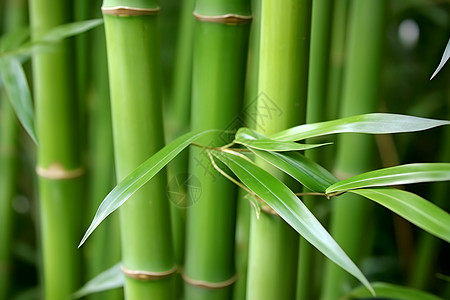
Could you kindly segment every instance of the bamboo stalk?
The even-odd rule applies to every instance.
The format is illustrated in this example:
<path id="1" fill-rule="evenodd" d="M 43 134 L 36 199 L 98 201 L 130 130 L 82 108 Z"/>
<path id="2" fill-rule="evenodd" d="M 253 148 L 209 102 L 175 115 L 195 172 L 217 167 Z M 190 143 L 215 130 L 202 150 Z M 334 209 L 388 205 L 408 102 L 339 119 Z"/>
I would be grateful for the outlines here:
<path id="1" fill-rule="evenodd" d="M 344 117 L 364 113 L 372 112 L 377 110 L 379 81 L 385 5 L 385 1 L 353 1 L 352 5 L 349 44 L 347 55 L 347 64 L 343 90 L 343 98 L 340 115 Z M 370 207 L 369 202 L 352 195 L 344 195 L 333 201 L 333 212 L 331 218 L 331 233 L 344 250 L 354 261 L 358 262 L 362 254 L 364 247 L 369 242 L 364 240 L 367 218 Z M 372 137 L 360 135 L 341 135 L 338 140 L 337 147 L 336 175 L 341 178 L 367 171 L 374 164 L 371 160 L 374 146 Z M 336 299 L 343 295 L 352 284 L 354 280 L 347 273 L 331 262 L 326 262 L 325 279 L 322 291 L 322 299 Z"/>
<path id="2" fill-rule="evenodd" d="M 264 93 L 265 97 L 259 97 L 258 104 L 256 128 L 264 133 L 269 134 L 300 123 L 304 120 L 307 83 L 310 21 L 311 15 L 311 1 L 262 1 L 259 74 L 258 84 L 260 93 Z M 259 219 L 253 213 L 251 218 L 250 233 L 249 260 L 247 284 L 247 299 L 291 299 L 295 297 L 296 270 L 298 253 L 298 234 L 278 216 L 261 212 Z M 270 114 L 266 107 L 277 110 L 278 114 Z"/>
<path id="3" fill-rule="evenodd" d="M 256 120 L 252 116 L 256 116 L 256 101 L 258 97 L 258 81 L 259 59 L 260 26 L 261 6 L 261 2 L 257 0 L 251 2 L 253 18 L 249 36 L 249 46 L 247 64 L 247 70 L 245 83 L 244 109 L 243 116 L 244 122 L 243 127 L 256 128 Z M 238 198 L 236 224 L 236 261 L 237 279 L 234 286 L 233 297 L 234 300 L 246 299 L 247 275 L 251 215 L 252 211 L 250 201 L 246 198 L 247 192 L 240 188 Z"/>
<path id="4" fill-rule="evenodd" d="M 192 98 L 191 129 L 206 129 L 211 128 L 233 130 L 238 126 L 238 116 L 241 109 L 244 90 L 245 71 L 249 28 L 250 1 L 235 0 L 233 1 L 197 1 L 194 14 L 197 20 L 195 29 Z M 202 184 L 197 187 L 202 193 L 193 200 L 196 204 L 188 208 L 187 217 L 186 251 L 184 275 L 185 285 L 185 299 L 229 299 L 232 295 L 232 285 L 235 279 L 234 252 L 236 201 L 236 186 L 220 175 L 211 167 L 207 155 L 199 149 L 190 149 L 190 173 Z M 229 142 L 230 136 L 226 133 L 222 138 L 212 141 L 202 141 L 210 145 L 222 145 Z M 191 196 L 196 190 L 192 187 L 189 192 Z"/>
<path id="5" fill-rule="evenodd" d="M 437 253 L 439 249 L 444 244 L 441 240 L 430 234 L 425 232 L 421 232 L 418 237 L 416 251 L 414 254 L 414 259 L 409 277 L 410 286 L 420 289 L 425 289 L 429 287 L 432 279 L 436 277 L 433 273 L 438 257 Z M 450 190 L 450 186 L 448 182 L 444 182 L 440 183 L 434 183 L 430 193 L 431 195 L 429 199 L 439 206 L 445 208 L 449 208 L 447 197 Z M 447 138 L 443 138 L 444 143 L 440 151 L 439 160 L 442 161 L 450 161 L 450 140 Z M 450 130 L 447 126 L 442 133 L 442 137 L 446 137 L 450 136 Z M 448 91 L 446 97 L 450 99 Z"/>
<path id="6" fill-rule="evenodd" d="M 81 163 L 79 147 L 77 103 L 75 97 L 72 58 L 69 40 L 53 46 L 45 52 L 36 53 L 33 57 L 33 68 L 34 96 L 36 108 L 36 125 L 39 142 L 37 165 L 40 205 L 40 213 L 45 299 L 69 299 L 70 295 L 79 285 L 79 265 L 80 254 L 77 250 L 76 245 L 80 235 L 78 221 L 80 213 L 82 194 L 82 181 L 83 169 Z M 57 25 L 70 21 L 71 1 L 61 1 L 38 0 L 30 2 L 30 16 L 33 39 L 38 39 L 47 30 Z"/>
<path id="7" fill-rule="evenodd" d="M 12 274 L 11 269 L 12 265 L 11 258 L 11 246 L 12 242 L 14 213 L 12 207 L 12 201 L 17 192 L 17 182 L 19 158 L 19 125 L 12 107 L 2 87 L 0 89 L 0 190 L 0 287 L 0 299 L 7 299 L 11 297 L 9 294 Z M 6 33 L 17 29 L 26 24 L 26 6 L 24 2 L 20 1 L 5 1 L 5 12 L 2 24 Z M 3 11 L 0 11 L 0 16 L 2 16 Z"/>
<path id="8" fill-rule="evenodd" d="M 109 93 L 106 48 L 105 33 L 103 28 L 95 28 L 89 35 L 88 52 L 93 54 L 88 61 L 88 68 L 85 80 L 89 83 L 86 87 L 86 93 L 89 125 L 88 130 L 88 160 L 89 164 L 88 183 L 89 200 L 87 217 L 91 218 L 103 199 L 113 187 L 114 177 L 114 165 L 111 114 L 111 109 L 109 101 Z M 86 278 L 91 279 L 120 261 L 120 237 L 119 218 L 118 214 L 112 214 L 92 236 L 90 241 L 84 248 L 86 263 Z M 123 290 L 118 289 L 90 295 L 86 298 L 91 300 L 98 299 L 123 299 Z M 101 7 L 101 0 L 96 0 L 92 7 Z M 93 17 L 99 17 L 101 11 L 97 9 Z"/>
<path id="9" fill-rule="evenodd" d="M 162 121 L 162 106 L 161 102 L 157 12 L 159 8 L 156 1 L 112 1 L 105 0 L 102 7 L 105 23 L 110 84 L 116 173 L 118 182 L 164 145 Z M 176 270 L 172 245 L 169 207 L 165 193 L 166 183 L 165 173 L 161 172 L 137 192 L 120 209 L 120 221 L 122 241 L 122 260 L 125 277 L 125 298 L 130 299 L 174 299 L 173 274 Z"/>
<path id="10" fill-rule="evenodd" d="M 349 0 L 335 1 L 333 12 L 331 30 L 329 73 L 327 87 L 328 92 L 326 101 L 327 105 L 325 111 L 327 120 L 335 119 L 339 117 L 339 108 L 342 96 L 343 77 L 345 66 L 345 53 L 346 49 L 348 14 Z"/>
<path id="11" fill-rule="evenodd" d="M 13 226 L 13 219 L 14 215 L 12 207 L 12 200 L 17 191 L 18 155 L 18 143 L 19 129 L 16 117 L 10 104 L 4 93 L 1 93 L 0 104 L 1 102 L 0 113 L 0 206 L 0 228 L 3 228 L 0 232 L 0 299 L 8 299 L 9 287 L 11 276 L 11 245 Z"/>
<path id="12" fill-rule="evenodd" d="M 190 109 L 191 99 L 193 36 L 194 32 L 194 21 L 192 14 L 195 5 L 194 0 L 190 0 L 182 2 L 180 21 L 174 67 L 173 83 L 165 113 L 166 118 L 165 123 L 168 142 L 188 131 L 190 127 Z M 184 255 L 186 207 L 191 205 L 185 201 L 183 197 L 187 197 L 188 163 L 189 156 L 188 151 L 184 151 L 176 158 L 171 163 L 168 168 L 169 180 L 169 196 L 174 192 L 179 198 L 169 198 L 171 201 L 171 215 L 174 245 L 176 261 L 179 265 L 183 265 Z"/>
<path id="13" fill-rule="evenodd" d="M 323 87 L 327 85 L 329 46 L 332 13 L 334 3 L 328 0 L 314 1 L 312 5 L 311 41 L 309 67 L 306 123 L 320 122 L 325 120 L 325 112 L 323 108 L 326 104 L 325 100 L 327 96 L 327 92 Z M 299 262 L 296 299 L 312 299 L 317 298 L 317 289 L 319 287 L 315 285 L 320 270 L 317 266 L 318 260 L 322 258 L 310 243 L 300 236 L 299 253 Z M 324 163 L 323 151 L 311 150 L 304 153 L 307 157 L 319 163 Z M 310 196 L 304 196 L 303 200 L 310 210 L 314 212 L 316 199 Z M 318 141 L 309 141 L 313 143 Z"/>

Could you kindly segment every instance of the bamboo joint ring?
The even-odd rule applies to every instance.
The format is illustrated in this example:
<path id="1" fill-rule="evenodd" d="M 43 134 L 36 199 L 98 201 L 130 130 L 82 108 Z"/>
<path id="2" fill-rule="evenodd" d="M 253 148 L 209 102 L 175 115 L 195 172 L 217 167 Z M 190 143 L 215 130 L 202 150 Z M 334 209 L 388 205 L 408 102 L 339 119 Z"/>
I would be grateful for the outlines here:
<path id="1" fill-rule="evenodd" d="M 122 265 L 121 268 L 123 273 L 128 277 L 143 281 L 145 281 L 156 280 L 165 278 L 177 272 L 178 268 L 177 264 L 172 268 L 166 271 L 158 272 L 153 272 L 138 270 L 130 270 L 126 268 Z"/>
<path id="2" fill-rule="evenodd" d="M 225 281 L 219 282 L 208 282 L 206 281 L 193 279 L 189 277 L 185 274 L 183 272 L 182 276 L 183 280 L 187 283 L 192 286 L 209 289 L 217 289 L 224 288 L 230 286 L 235 283 L 237 279 L 237 275 L 234 275 L 229 279 Z"/>
<path id="3" fill-rule="evenodd" d="M 199 21 L 205 22 L 220 23 L 226 24 L 229 25 L 235 25 L 243 23 L 247 23 L 251 22 L 252 18 L 252 16 L 247 16 L 235 14 L 230 14 L 211 16 L 203 15 L 196 13 L 198 12 L 193 12 L 194 17 Z"/>
<path id="4" fill-rule="evenodd" d="M 103 14 L 108 15 L 113 15 L 121 17 L 136 16 L 149 15 L 153 15 L 157 14 L 160 10 L 160 7 L 152 8 L 139 8 L 124 6 L 118 6 L 114 7 L 102 7 L 102 10 Z"/>

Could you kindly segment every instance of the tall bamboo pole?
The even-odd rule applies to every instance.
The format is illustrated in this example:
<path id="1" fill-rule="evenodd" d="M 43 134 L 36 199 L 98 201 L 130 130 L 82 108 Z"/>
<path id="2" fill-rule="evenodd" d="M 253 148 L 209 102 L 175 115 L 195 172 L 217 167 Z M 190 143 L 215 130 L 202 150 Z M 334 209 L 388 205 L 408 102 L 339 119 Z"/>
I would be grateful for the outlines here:
<path id="1" fill-rule="evenodd" d="M 88 184 L 89 201 L 87 205 L 89 213 L 86 213 L 86 217 L 91 218 L 103 199 L 113 187 L 114 177 L 114 164 L 110 99 L 108 80 L 105 31 L 102 26 L 89 33 L 86 52 L 91 53 L 87 62 L 86 87 L 88 129 L 87 133 L 88 147 Z M 86 278 L 91 279 L 120 261 L 120 239 L 119 216 L 115 213 L 105 220 L 103 225 L 93 234 L 90 241 L 84 248 L 86 263 Z M 118 289 L 90 295 L 87 299 L 91 300 L 114 299 L 123 299 L 123 290 Z M 101 16 L 101 12 L 98 8 L 101 4 L 102 0 L 95 0 L 90 6 L 91 10 L 88 17 L 92 18 Z M 91 12 L 94 7 L 96 12 Z"/>
<path id="2" fill-rule="evenodd" d="M 0 229 L 0 299 L 7 299 L 11 297 L 8 293 L 11 276 L 11 241 L 13 234 L 13 221 L 14 215 L 12 207 L 12 201 L 17 191 L 17 181 L 19 158 L 19 125 L 17 119 L 10 103 L 2 87 L 0 89 Z M 7 1 L 5 4 L 5 13 L 3 19 L 2 17 L 5 32 L 11 32 L 26 24 L 26 5 L 25 1 Z"/>
<path id="3" fill-rule="evenodd" d="M 4 93 L 1 93 L 0 106 L 0 198 L 0 228 L 3 228 L 0 232 L 0 299 L 8 299 L 9 284 L 11 276 L 11 241 L 13 226 L 13 217 L 12 200 L 16 192 L 17 184 L 18 162 L 18 139 L 19 129 L 16 117 L 10 104 Z"/>
<path id="4" fill-rule="evenodd" d="M 71 294 L 79 285 L 79 262 L 80 252 L 75 248 L 80 235 L 78 223 L 82 201 L 82 181 L 83 169 L 81 163 L 79 148 L 77 103 L 75 96 L 71 47 L 71 41 L 64 41 L 42 52 L 36 53 L 33 57 L 33 78 L 34 96 L 36 108 L 36 125 L 39 142 L 37 164 L 36 170 L 39 177 L 39 203 L 43 260 L 43 268 L 45 299 L 69 299 Z M 30 3 L 30 16 L 33 40 L 39 39 L 45 31 L 53 27 L 70 21 L 72 8 L 71 1 L 37 0 Z"/>
<path id="5" fill-rule="evenodd" d="M 118 182 L 164 145 L 163 135 L 158 33 L 158 21 L 157 14 L 159 7 L 156 1 L 131 0 L 127 1 L 105 0 L 102 8 L 105 24 L 110 85 L 116 172 Z M 120 209 L 120 218 L 122 242 L 122 260 L 125 277 L 125 298 L 130 299 L 174 299 L 173 274 L 176 270 L 172 245 L 169 207 L 165 193 L 166 183 L 165 173 L 161 172 L 129 199 Z"/>
<path id="6" fill-rule="evenodd" d="M 252 21 L 249 37 L 249 46 L 247 63 L 247 67 L 244 103 L 243 125 L 250 128 L 255 128 L 255 119 L 256 103 L 258 92 L 259 51 L 260 35 L 260 29 L 261 1 L 257 0 L 253 0 L 251 3 L 253 20 Z M 237 280 L 234 287 L 233 295 L 233 299 L 238 300 L 246 300 L 247 275 L 250 227 L 251 213 L 253 213 L 249 199 L 246 197 L 247 192 L 241 189 L 238 196 L 236 226 L 236 259 Z"/>
<path id="7" fill-rule="evenodd" d="M 307 84 L 311 1 L 278 1 L 266 0 L 262 2 L 261 19 L 259 75 L 258 83 L 260 95 L 258 100 L 256 128 L 266 134 L 270 134 L 304 122 Z M 249 260 L 247 287 L 247 299 L 294 299 L 295 295 L 298 249 L 298 234 L 278 216 L 263 211 L 258 218 L 252 213 L 250 233 Z"/>
<path id="8" fill-rule="evenodd" d="M 311 38 L 309 68 L 306 116 L 306 122 L 311 123 L 325 121 L 325 112 L 327 92 L 323 87 L 327 85 L 329 48 L 331 26 L 331 20 L 334 3 L 328 0 L 315 0 L 312 5 Z M 317 298 L 317 280 L 320 268 L 317 264 L 322 257 L 309 242 L 300 237 L 299 252 L 299 262 L 296 299 L 312 299 Z M 307 157 L 319 163 L 323 163 L 323 151 L 310 150 L 305 153 Z M 310 210 L 314 211 L 316 198 L 305 196 L 303 200 Z M 318 141 L 311 141 L 312 143 Z"/>
<path id="9" fill-rule="evenodd" d="M 221 1 L 213 1 L 197 0 L 194 15 L 196 19 L 194 46 L 191 129 L 207 129 L 211 128 L 233 130 L 238 126 L 238 118 L 241 108 L 243 96 L 250 16 L 250 1 L 245 0 Z M 236 195 L 236 187 L 225 178 L 216 173 L 210 165 L 206 152 L 192 148 L 190 154 L 190 174 L 200 182 L 199 187 L 192 184 L 189 192 L 195 204 L 187 209 L 186 251 L 185 266 L 183 277 L 185 281 L 185 299 L 230 299 L 232 294 L 232 285 L 235 279 L 234 254 Z M 218 146 L 229 142 L 230 135 L 225 134 L 222 138 L 212 141 L 201 141 L 207 145 Z M 193 193 L 201 191 L 197 195 Z"/>
<path id="10" fill-rule="evenodd" d="M 343 90 L 343 98 L 340 115 L 343 117 L 371 112 L 377 110 L 379 80 L 382 48 L 385 1 L 356 1 L 352 1 L 350 32 L 347 56 L 347 66 Z M 367 243 L 364 238 L 368 210 L 370 207 L 364 199 L 351 195 L 345 195 L 333 201 L 333 212 L 331 218 L 331 234 L 351 258 L 357 262 L 362 254 L 362 250 Z M 371 160 L 374 146 L 372 137 L 361 135 L 343 135 L 338 138 L 337 147 L 336 175 L 341 178 L 351 176 L 368 170 L 373 164 Z M 351 276 L 331 262 L 327 261 L 322 299 L 337 299 L 345 293 L 346 289 L 351 288 L 352 280 Z"/>

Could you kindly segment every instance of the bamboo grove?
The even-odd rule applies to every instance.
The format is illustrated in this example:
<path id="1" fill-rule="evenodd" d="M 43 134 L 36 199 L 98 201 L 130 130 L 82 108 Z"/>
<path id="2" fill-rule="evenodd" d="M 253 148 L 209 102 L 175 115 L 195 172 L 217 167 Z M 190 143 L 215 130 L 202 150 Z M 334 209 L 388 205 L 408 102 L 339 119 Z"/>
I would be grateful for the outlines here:
<path id="1" fill-rule="evenodd" d="M 450 190 L 450 108 L 449 71 L 445 64 L 450 56 L 450 3 L 443 1 L 409 0 L 184 0 L 74 0 L 0 0 L 0 299 L 162 299 L 210 300 L 219 299 L 298 299 L 450 299 L 449 266 L 450 219 L 448 197 Z"/>

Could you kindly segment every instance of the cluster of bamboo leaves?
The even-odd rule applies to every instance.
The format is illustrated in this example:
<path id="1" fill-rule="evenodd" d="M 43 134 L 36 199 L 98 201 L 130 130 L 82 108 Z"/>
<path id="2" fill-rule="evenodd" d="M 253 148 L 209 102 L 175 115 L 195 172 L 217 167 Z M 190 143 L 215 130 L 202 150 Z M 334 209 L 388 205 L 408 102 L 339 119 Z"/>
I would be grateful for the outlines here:
<path id="1" fill-rule="evenodd" d="M 341 152 L 354 153 L 354 163 L 338 155 L 337 171 L 359 170 L 359 154 L 368 157 L 370 153 L 364 140 L 367 136 L 414 132 L 450 125 L 450 121 L 422 118 L 398 114 L 360 112 L 350 100 L 341 104 L 342 114 L 323 120 L 321 103 L 327 95 L 321 83 L 325 76 L 329 38 L 319 34 L 331 31 L 332 5 L 326 1 L 281 1 L 254 1 L 250 12 L 250 1 L 198 1 L 185 1 L 182 6 L 182 26 L 170 105 L 163 107 L 159 42 L 161 21 L 155 16 L 159 9 L 157 1 L 133 1 L 105 0 L 103 4 L 111 96 L 112 126 L 97 113 L 94 118 L 99 131 L 91 141 L 94 160 L 101 168 L 111 162 L 112 148 L 107 151 L 102 146 L 110 147 L 109 135 L 113 132 L 117 186 L 104 198 L 79 245 L 93 243 L 86 252 L 89 262 L 88 278 L 101 273 L 81 288 L 80 258 L 75 243 L 84 226 L 74 220 L 83 213 L 76 200 L 84 197 L 82 151 L 79 147 L 78 109 L 72 85 L 73 45 L 66 39 L 103 24 L 101 19 L 67 23 L 68 6 L 42 0 L 30 3 L 31 29 L 17 26 L 0 38 L 0 85 L 8 96 L 1 99 L 1 149 L 11 149 L 17 138 L 10 129 L 15 114 L 37 149 L 37 161 L 43 288 L 46 299 L 76 298 L 124 286 L 126 299 L 231 299 L 270 299 L 276 296 L 288 299 L 296 292 L 297 299 L 309 299 L 314 270 L 311 245 L 330 260 L 323 290 L 325 300 L 343 296 L 341 269 L 354 277 L 363 285 L 346 291 L 347 297 L 364 298 L 379 296 L 395 299 L 441 299 L 423 291 L 382 282 L 369 282 L 354 259 L 338 241 L 342 222 L 348 215 L 336 213 L 334 221 L 338 224 L 330 230 L 319 221 L 313 202 L 320 196 L 331 203 L 337 212 L 371 201 L 384 207 L 445 242 L 450 242 L 450 216 L 445 210 L 416 194 L 403 189 L 403 185 L 450 180 L 450 163 L 411 163 L 354 174 L 342 180 L 321 165 L 313 149 L 320 150 L 337 146 Z M 369 79 L 354 87 L 349 83 L 362 73 L 357 61 L 369 55 L 374 57 L 362 72 L 378 74 L 383 7 L 375 2 L 369 4 L 353 3 L 355 24 L 371 23 L 367 15 L 372 15 L 372 27 L 352 26 L 350 35 L 355 41 L 368 28 L 375 36 L 370 42 L 349 45 L 353 59 L 348 68 L 348 79 L 343 94 L 352 100 L 367 94 L 365 111 L 373 110 L 377 86 Z M 202 191 L 201 199 L 188 208 L 175 206 L 167 199 L 168 179 L 180 174 L 177 180 L 200 180 Z M 118 241 L 105 232 L 89 239 L 90 235 L 116 210 L 120 211 L 121 261 L 104 272 L 104 244 L 118 248 Z M 235 25 L 192 20 L 193 5 L 197 17 L 229 13 L 253 17 L 252 32 L 248 21 Z M 0 191 L 11 194 L 16 175 L 14 160 L 6 158 L 1 164 Z M 235 284 L 235 225 L 240 232 L 246 221 L 253 223 L 245 239 L 251 249 L 236 253 L 238 276 Z M 101 186 L 89 207 L 92 211 L 112 181 L 94 170 L 91 176 L 92 186 Z M 87 95 L 86 71 L 81 65 L 89 59 L 80 46 L 77 52 L 79 85 L 77 93 Z M 6 232 L 1 241 L 5 246 L 11 243 L 8 201 L 1 201 L 0 211 Z M 240 121 L 245 93 L 258 98 L 255 110 L 247 104 L 248 115 L 256 115 L 256 119 Z M 264 119 L 260 106 L 271 102 L 282 116 L 276 121 Z M 109 9 L 135 7 L 149 14 L 131 16 L 110 14 Z M 23 65 L 32 57 L 33 61 L 33 101 Z M 68 173 L 68 177 L 47 177 L 42 170 L 51 170 L 56 164 Z M 347 0 L 333 5 L 337 16 L 333 22 L 345 19 Z M 439 65 L 431 78 L 435 77 L 450 57 L 450 39 Z M 150 274 L 158 279 L 144 281 L 128 276 L 133 272 Z M 333 36 L 338 37 L 346 27 L 335 24 Z M 7 281 L 1 278 L 0 297 L 6 294 Z M 121 294 L 108 294 L 112 299 L 121 298 Z M 163 108 L 166 116 L 164 133 L 162 115 Z M 350 213 L 365 216 L 357 208 Z M 287 55 L 284 51 L 309 55 Z M 182 197 L 189 197 L 191 185 Z M 300 102 L 302 98 L 308 98 L 306 106 Z M 311 69 L 298 67 L 309 63 Z"/>

